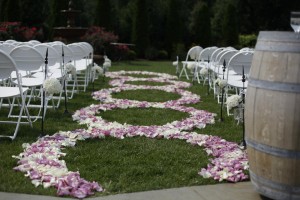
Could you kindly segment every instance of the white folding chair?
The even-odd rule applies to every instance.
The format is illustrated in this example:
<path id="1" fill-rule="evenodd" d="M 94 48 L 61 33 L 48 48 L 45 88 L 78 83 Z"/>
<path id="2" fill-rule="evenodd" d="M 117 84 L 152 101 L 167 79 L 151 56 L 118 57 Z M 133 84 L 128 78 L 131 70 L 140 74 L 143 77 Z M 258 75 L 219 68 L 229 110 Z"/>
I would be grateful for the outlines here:
<path id="1" fill-rule="evenodd" d="M 199 46 L 195 46 L 190 49 L 189 50 L 186 56 L 186 60 L 184 61 L 182 61 L 182 67 L 181 71 L 179 75 L 179 78 L 184 74 L 189 81 L 189 75 L 187 71 L 187 65 L 192 63 L 196 65 L 197 64 L 197 60 L 199 55 L 203 48 Z M 193 61 L 190 61 L 191 60 Z"/>
<path id="2" fill-rule="evenodd" d="M 250 50 L 249 51 L 243 50 L 238 52 L 232 56 L 228 63 L 228 68 L 226 76 L 228 86 L 229 86 L 235 89 L 235 94 L 241 95 L 240 94 L 242 93 L 246 95 L 246 91 L 248 83 L 247 77 L 249 73 L 251 67 L 253 55 L 254 51 Z M 243 84 L 242 79 L 243 74 L 245 77 L 245 81 Z M 228 107 L 227 108 L 227 114 L 230 115 L 230 113 Z"/>
<path id="3" fill-rule="evenodd" d="M 28 90 L 28 88 L 26 87 L 22 87 L 21 84 L 21 78 L 19 75 L 18 70 L 14 61 L 8 54 L 0 50 L 0 78 L 1 80 L 10 79 L 10 76 L 13 71 L 15 71 L 17 75 L 15 80 L 17 84 L 15 88 L 15 86 L 4 85 L 0 86 L 0 99 L 7 99 L 8 103 L 8 107 L 10 110 L 11 103 L 11 99 L 17 99 L 19 111 L 19 113 L 16 120 L 4 120 L 0 121 L 0 123 L 5 124 L 15 124 L 15 129 L 12 135 L 13 136 L 5 135 L 0 135 L 0 137 L 8 137 L 12 139 L 13 141 L 17 135 L 19 129 L 19 125 L 22 124 L 28 124 L 32 127 L 32 124 L 28 110 L 25 101 L 25 97 Z M 22 120 L 23 113 L 27 117 L 27 121 Z M 3 112 L 3 109 L 1 109 L 1 112 Z"/>
<path id="4" fill-rule="evenodd" d="M 78 86 L 81 87 L 83 87 L 83 91 L 86 91 L 86 89 L 89 83 L 90 77 L 90 67 L 86 58 L 89 56 L 88 53 L 83 46 L 82 46 L 78 43 L 74 43 L 66 45 L 71 49 L 71 50 L 74 56 L 74 58 L 73 63 L 76 69 L 77 75 Z"/>
<path id="5" fill-rule="evenodd" d="M 232 56 L 238 52 L 239 51 L 231 47 L 228 48 L 225 48 L 221 51 L 220 51 L 216 57 L 216 66 L 217 64 L 216 76 L 221 79 L 226 79 L 226 75 L 228 68 L 227 69 L 228 62 Z M 221 92 L 216 84 L 214 84 L 214 97 L 217 97 L 218 103 L 221 103 L 220 99 L 221 97 L 220 91 Z M 222 100 L 226 102 L 226 100 L 228 93 L 228 87 L 227 85 L 224 89 L 224 96 L 226 97 Z M 224 62 L 226 65 L 225 72 L 223 72 L 223 66 Z"/>
<path id="6" fill-rule="evenodd" d="M 210 67 L 208 61 L 210 61 L 211 55 L 211 54 L 218 48 L 214 46 L 212 47 L 208 47 L 202 50 L 199 55 L 198 58 L 198 64 L 196 66 L 197 69 L 194 71 L 197 73 L 194 73 L 194 79 L 196 79 L 200 84 L 200 80 L 203 80 L 203 85 L 204 85 L 209 75 L 210 71 Z M 199 72 L 204 68 L 206 68 L 208 71 L 208 75 L 204 77 Z M 210 82 L 209 85 L 211 82 L 209 79 Z"/>
<path id="7" fill-rule="evenodd" d="M 37 77 L 37 78 L 32 76 L 32 71 L 36 71 L 39 70 L 44 63 L 44 56 L 37 50 L 33 47 L 25 45 L 26 46 L 18 46 L 11 51 L 10 55 L 16 63 L 16 65 L 19 71 L 27 71 L 29 75 L 27 77 L 23 77 L 22 79 L 22 83 L 21 83 L 23 87 L 29 87 L 30 89 L 30 94 L 27 99 L 27 107 L 32 108 L 38 108 L 38 114 L 34 115 L 31 115 L 31 118 L 35 118 L 34 122 L 35 121 L 39 118 L 41 118 L 42 106 L 43 98 L 42 94 L 43 86 L 44 81 L 46 77 Z M 40 103 L 36 104 L 32 103 L 36 98 L 41 99 Z M 45 106 L 47 109 L 47 99 L 46 97 L 45 102 L 46 102 Z M 46 112 L 46 108 L 43 114 L 44 118 L 46 113 Z M 14 115 L 10 114 L 10 117 L 17 117 Z M 14 82 L 17 84 L 16 80 Z M 14 103 L 13 106 L 15 105 Z"/>
<path id="8" fill-rule="evenodd" d="M 71 99 L 73 98 L 74 93 L 79 91 L 78 88 L 77 76 L 75 72 L 75 74 L 70 74 L 70 76 L 68 76 L 67 72 L 66 67 L 65 67 L 67 63 L 72 63 L 74 59 L 74 56 L 72 50 L 66 45 L 61 42 L 55 42 L 51 44 L 50 45 L 58 52 L 59 56 L 60 68 L 63 69 L 64 76 L 64 80 L 66 85 L 67 86 L 66 91 L 68 98 Z M 74 81 L 73 82 L 70 86 L 69 82 L 70 82 L 69 78 L 70 78 Z M 70 91 L 70 95 L 68 96 L 68 94 Z M 71 89 L 68 88 L 72 87 L 71 88 Z"/>
<path id="9" fill-rule="evenodd" d="M 64 73 L 63 68 L 60 67 L 60 56 L 57 51 L 53 47 L 48 44 L 42 43 L 35 45 L 34 48 L 41 52 L 45 60 L 45 52 L 48 51 L 48 63 L 47 67 L 48 67 L 47 73 L 47 77 L 50 78 L 54 78 L 59 80 L 62 85 L 63 85 L 63 81 Z M 59 107 L 62 96 L 62 91 L 63 93 L 62 89 L 61 92 L 57 95 L 53 95 L 51 98 L 53 107 L 57 108 Z M 44 69 L 43 71 L 35 73 L 31 76 L 36 77 L 41 77 L 41 78 L 45 77 L 45 74 Z M 57 101 L 55 104 L 54 100 L 58 100 Z"/>

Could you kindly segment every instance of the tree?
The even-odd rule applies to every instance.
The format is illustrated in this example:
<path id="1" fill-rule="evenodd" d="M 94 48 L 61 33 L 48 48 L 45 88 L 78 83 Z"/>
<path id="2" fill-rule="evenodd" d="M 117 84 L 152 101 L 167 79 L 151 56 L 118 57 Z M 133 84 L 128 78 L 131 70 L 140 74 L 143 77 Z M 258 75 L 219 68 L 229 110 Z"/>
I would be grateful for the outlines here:
<path id="1" fill-rule="evenodd" d="M 201 1 L 199 1 L 194 7 L 191 13 L 190 22 L 190 27 L 189 25 L 191 36 L 192 34 L 193 41 L 203 47 L 207 47 L 210 45 L 211 35 L 210 15 L 210 10 L 207 4 Z"/>
<path id="2" fill-rule="evenodd" d="M 8 0 L 6 3 L 4 10 L 4 14 L 3 12 L 4 17 L 4 21 L 9 21 L 11 22 L 18 21 L 22 20 L 20 18 L 20 11 L 21 13 L 20 6 L 20 1 L 18 0 Z"/>
<path id="3" fill-rule="evenodd" d="M 66 0 L 54 0 L 52 3 L 52 10 L 51 14 L 52 22 L 50 23 L 53 27 L 66 26 L 66 16 L 62 16 L 61 10 L 66 10 L 68 9 L 68 5 Z"/>
<path id="4" fill-rule="evenodd" d="M 112 26 L 111 21 L 111 7 L 110 0 L 98 0 L 97 3 L 95 18 L 95 24 L 101 27 L 103 27 L 107 29 L 107 30 L 111 30 Z"/>
<path id="5" fill-rule="evenodd" d="M 49 25 L 46 23 L 50 13 L 50 8 L 49 1 L 47 0 L 41 0 L 37 1 L 33 0 L 23 0 L 20 2 L 21 12 L 21 19 L 22 23 L 24 26 L 33 27 L 33 26 L 37 28 L 38 32 L 37 31 L 36 39 L 40 40 L 41 41 L 47 40 L 49 36 Z"/>
<path id="6" fill-rule="evenodd" d="M 235 46 L 238 44 L 239 32 L 238 34 L 237 20 L 236 9 L 234 5 L 230 3 L 226 6 L 224 17 L 222 23 L 222 27 L 223 45 L 226 46 Z"/>
<path id="7" fill-rule="evenodd" d="M 184 21 L 187 20 L 182 17 L 183 4 L 181 0 L 169 0 L 168 3 L 167 19 L 166 30 L 166 44 L 169 54 L 172 54 L 174 50 L 175 49 L 183 43 L 183 39 L 184 31 L 186 30 L 184 26 Z"/>
<path id="8" fill-rule="evenodd" d="M 135 3 L 135 8 L 133 26 L 132 37 L 134 42 L 136 46 L 136 52 L 138 56 L 143 57 L 145 56 L 145 51 L 147 48 L 149 44 L 148 20 L 147 5 L 147 0 L 136 0 Z"/>
<path id="9" fill-rule="evenodd" d="M 166 1 L 156 0 L 150 0 L 152 1 L 148 1 L 148 20 L 149 18 L 148 24 L 149 38 L 151 42 L 151 46 L 156 48 L 159 49 L 165 49 L 165 43 L 166 29 L 165 31 L 166 23 L 166 16 L 165 14 L 167 10 L 167 5 Z"/>
<path id="10" fill-rule="evenodd" d="M 23 23 L 28 26 L 41 26 L 45 21 L 50 13 L 49 12 L 50 7 L 49 4 L 48 0 L 38 0 L 40 1 L 32 0 L 23 0 L 19 3 L 21 3 L 21 18 Z"/>

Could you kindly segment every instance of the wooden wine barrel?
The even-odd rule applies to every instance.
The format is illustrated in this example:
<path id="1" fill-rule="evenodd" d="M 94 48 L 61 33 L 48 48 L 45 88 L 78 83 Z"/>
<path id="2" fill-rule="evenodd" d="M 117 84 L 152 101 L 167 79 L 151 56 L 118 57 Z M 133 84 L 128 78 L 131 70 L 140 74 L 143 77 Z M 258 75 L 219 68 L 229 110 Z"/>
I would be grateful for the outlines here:
<path id="1" fill-rule="evenodd" d="M 285 200 L 289 199 L 294 200 L 300 200 L 300 40 L 294 32 L 272 32 L 262 31 L 259 34 L 254 53 L 249 76 L 245 107 L 245 137 L 250 168 L 250 178 L 256 190 L 262 195 L 274 199 L 281 200 Z"/>

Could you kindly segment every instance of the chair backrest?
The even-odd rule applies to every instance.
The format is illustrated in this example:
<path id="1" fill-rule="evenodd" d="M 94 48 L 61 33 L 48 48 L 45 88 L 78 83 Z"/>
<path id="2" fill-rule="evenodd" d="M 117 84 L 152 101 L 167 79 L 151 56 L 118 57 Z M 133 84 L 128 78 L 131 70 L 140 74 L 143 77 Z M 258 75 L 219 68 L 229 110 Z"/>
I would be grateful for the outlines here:
<path id="1" fill-rule="evenodd" d="M 209 60 L 207 59 L 211 60 L 211 56 L 213 52 L 217 49 L 219 48 L 217 47 L 213 46 L 215 47 L 208 47 L 204 49 L 200 52 L 199 58 L 200 62 L 201 60 L 205 61 L 203 60 Z"/>
<path id="2" fill-rule="evenodd" d="M 14 43 L 18 41 L 15 40 L 6 40 L 5 43 Z"/>
<path id="3" fill-rule="evenodd" d="M 15 44 L 14 46 L 13 43 L 4 43 L 0 44 L 0 50 L 1 50 L 7 53 L 8 55 L 11 51 L 11 50 L 15 48 Z"/>
<path id="4" fill-rule="evenodd" d="M 232 69 L 236 74 L 242 75 L 243 73 L 243 67 L 244 69 L 244 74 L 248 75 L 251 67 L 253 55 L 254 52 L 252 51 L 240 51 L 231 57 L 231 58 L 228 63 L 228 69 Z"/>
<path id="5" fill-rule="evenodd" d="M 60 61 L 60 56 L 56 50 L 57 49 L 55 49 L 51 46 L 47 44 L 41 43 L 42 44 L 38 44 L 33 47 L 38 50 L 43 56 L 45 60 L 45 57 L 47 49 L 48 49 L 48 66 L 53 66 Z"/>
<path id="6" fill-rule="evenodd" d="M 80 44 L 86 46 L 89 50 L 92 55 L 94 51 L 94 50 L 92 45 L 90 43 L 84 42 L 80 42 Z"/>
<path id="7" fill-rule="evenodd" d="M 42 43 L 36 40 L 31 40 L 28 42 L 34 45 L 37 45 Z"/>
<path id="8" fill-rule="evenodd" d="M 84 42 L 79 42 L 78 44 L 84 49 L 88 56 L 91 56 L 93 53 L 93 48 L 90 44 L 89 46 L 88 43 Z"/>
<path id="9" fill-rule="evenodd" d="M 216 49 L 212 52 L 211 57 L 211 59 L 209 59 L 213 62 L 217 62 L 217 56 L 224 48 L 225 47 L 221 47 Z"/>
<path id="10" fill-rule="evenodd" d="M 44 58 L 42 54 L 37 50 L 33 47 L 29 46 L 17 46 L 10 52 L 10 56 L 13 58 L 16 63 L 18 69 L 20 70 L 29 71 L 38 70 L 44 63 Z"/>
<path id="11" fill-rule="evenodd" d="M 195 61 L 198 60 L 198 57 L 200 53 L 203 49 L 203 48 L 199 46 L 195 46 L 191 48 L 190 48 L 188 52 L 186 57 L 186 61 L 188 61 L 190 59 Z"/>
<path id="12" fill-rule="evenodd" d="M 223 73 L 220 68 L 222 68 L 219 66 L 222 66 L 225 60 L 226 66 L 225 72 L 227 75 L 228 67 L 228 63 L 231 57 L 237 53 L 239 51 L 237 50 L 232 50 L 228 49 L 230 50 L 226 50 L 220 53 L 221 54 L 218 58 L 218 61 L 217 61 L 219 64 L 218 73 L 222 74 Z"/>
<path id="13" fill-rule="evenodd" d="M 85 47 L 83 47 L 77 43 L 73 43 L 71 44 L 66 45 L 71 49 L 71 50 L 73 54 L 74 58 L 74 60 L 80 60 L 88 56 L 88 54 L 86 50 L 83 48 Z"/>
<path id="14" fill-rule="evenodd" d="M 12 72 L 15 71 L 17 71 L 16 67 L 16 63 L 15 62 L 11 57 L 10 55 L 5 52 L 1 50 L 0 51 L 0 79 L 6 79 L 10 77 Z"/>
<path id="15" fill-rule="evenodd" d="M 60 61 L 62 64 L 63 60 L 62 55 L 62 49 L 64 52 L 64 64 L 68 63 L 69 62 L 74 60 L 74 58 L 72 50 L 66 45 L 62 43 L 58 43 L 56 42 L 50 45 L 58 52 L 58 53 L 60 57 Z"/>
<path id="16" fill-rule="evenodd" d="M 230 47 L 228 48 L 229 47 L 225 48 L 221 51 L 220 51 L 216 57 L 216 61 L 217 61 L 219 65 L 222 65 L 225 59 L 226 63 L 228 63 L 230 57 L 237 52 L 237 50 L 233 48 Z"/>

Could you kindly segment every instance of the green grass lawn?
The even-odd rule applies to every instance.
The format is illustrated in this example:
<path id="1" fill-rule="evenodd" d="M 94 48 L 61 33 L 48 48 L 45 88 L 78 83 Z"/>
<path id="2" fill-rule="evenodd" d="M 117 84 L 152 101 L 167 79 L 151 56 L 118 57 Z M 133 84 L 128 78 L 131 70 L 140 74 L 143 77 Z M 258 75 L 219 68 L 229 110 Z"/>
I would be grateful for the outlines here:
<path id="1" fill-rule="evenodd" d="M 95 195 L 101 195 L 141 191 L 157 189 L 217 183 L 210 179 L 205 179 L 198 175 L 198 171 L 208 164 L 208 157 L 202 148 L 188 144 L 181 140 L 150 139 L 144 137 L 126 138 L 122 140 L 113 138 L 100 139 L 81 141 L 73 148 L 68 148 L 63 152 L 68 153 L 64 159 L 70 171 L 79 171 L 84 179 L 102 184 L 106 191 Z M 35 188 L 28 177 L 24 177 L 23 173 L 14 171 L 17 161 L 11 157 L 22 152 L 22 144 L 35 142 L 41 131 L 41 120 L 34 123 L 32 128 L 26 125 L 22 125 L 15 140 L 0 139 L 0 191 L 11 192 L 50 195 L 55 195 L 56 189 L 44 189 L 40 186 Z M 203 129 L 195 129 L 194 131 L 203 134 L 217 135 L 229 141 L 240 142 L 242 138 L 242 125 L 237 125 L 232 116 L 228 118 L 224 107 L 223 111 L 224 122 L 219 122 L 220 106 L 214 98 L 212 92 L 207 96 L 207 86 L 196 84 L 186 90 L 188 90 L 201 96 L 201 103 L 185 105 L 216 113 L 216 124 L 208 125 Z M 155 124 L 160 125 L 187 117 L 187 114 L 168 109 L 147 108 L 143 109 L 132 108 L 124 110 L 118 109 L 101 113 L 102 117 L 107 120 L 138 125 L 150 125 Z M 68 101 L 68 110 L 70 114 L 64 114 L 64 101 L 58 110 L 48 109 L 44 129 L 46 134 L 52 135 L 60 130 L 73 130 L 86 127 L 72 120 L 71 113 L 83 107 L 100 102 L 92 99 L 91 94 L 93 90 L 91 83 L 86 92 L 81 92 Z M 175 67 L 169 62 L 134 61 L 136 62 L 114 62 L 109 71 L 131 70 L 161 72 L 175 75 Z M 114 98 L 122 98 L 152 101 L 165 101 L 180 98 L 177 94 L 157 90 L 150 91 L 138 90 L 136 91 L 124 91 L 113 95 Z M 100 78 L 95 82 L 94 89 L 98 90 L 109 87 L 107 78 Z M 12 126 L 0 124 L 0 134 L 6 134 L 13 131 Z M 5 118 L 4 107 L 0 113 L 0 118 Z M 127 82 L 131 84 L 147 84 L 142 82 Z"/>

